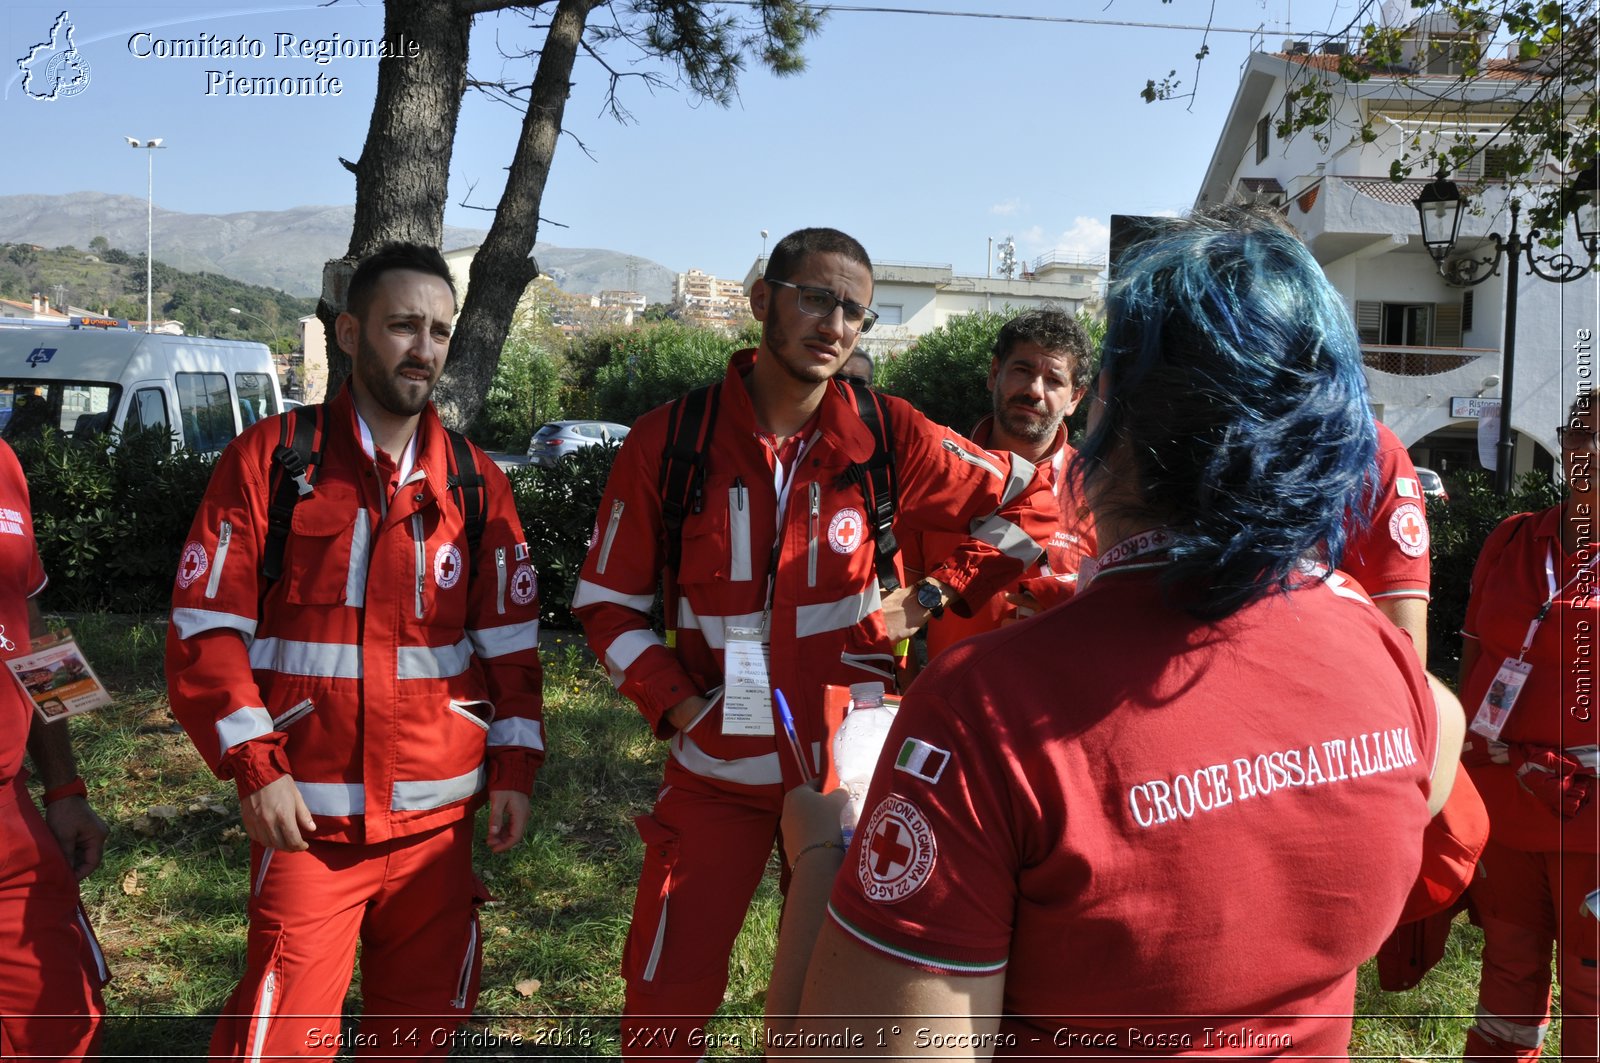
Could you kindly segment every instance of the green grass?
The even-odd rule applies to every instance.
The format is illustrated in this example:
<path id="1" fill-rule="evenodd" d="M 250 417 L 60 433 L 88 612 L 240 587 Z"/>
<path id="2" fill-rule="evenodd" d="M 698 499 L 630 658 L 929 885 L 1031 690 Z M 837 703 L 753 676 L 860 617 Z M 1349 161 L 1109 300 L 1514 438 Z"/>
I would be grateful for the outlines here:
<path id="1" fill-rule="evenodd" d="M 232 784 L 213 779 L 169 713 L 161 670 L 164 620 L 90 615 L 72 620 L 91 662 L 117 696 L 116 705 L 71 721 L 76 749 L 96 807 L 112 828 L 105 865 L 84 884 L 84 898 L 115 974 L 107 1002 L 117 1019 L 108 1029 L 106 1059 L 170 1059 L 203 1054 L 211 1023 L 243 966 L 248 853 Z M 535 790 L 533 823 L 523 844 L 504 856 L 478 851 L 475 865 L 496 900 L 484 910 L 485 964 L 473 1042 L 456 1049 L 459 1058 L 495 1058 L 515 1036 L 522 1052 L 555 1057 L 614 1057 L 623 986 L 618 971 L 642 849 L 632 819 L 652 804 L 666 747 L 652 739 L 633 708 L 614 694 L 603 673 L 574 645 L 559 645 L 545 655 L 549 757 Z M 1476 997 L 1479 931 L 1459 919 L 1444 960 L 1414 991 L 1381 993 L 1370 963 L 1362 969 L 1352 1055 L 1368 1058 L 1458 1056 Z M 726 1003 L 711 1028 L 713 1057 L 745 1056 L 756 1041 L 779 912 L 775 863 L 764 880 L 732 958 Z M 346 1014 L 360 1010 L 354 991 Z"/>

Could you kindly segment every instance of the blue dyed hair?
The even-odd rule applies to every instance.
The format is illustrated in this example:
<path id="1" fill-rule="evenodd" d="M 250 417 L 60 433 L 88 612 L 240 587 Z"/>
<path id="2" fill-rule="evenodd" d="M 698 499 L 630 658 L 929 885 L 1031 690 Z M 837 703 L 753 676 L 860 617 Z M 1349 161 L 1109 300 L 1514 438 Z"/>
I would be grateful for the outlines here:
<path id="1" fill-rule="evenodd" d="M 1171 601 L 1202 619 L 1217 620 L 1274 591 L 1286 589 L 1306 556 L 1336 567 L 1351 530 L 1364 524 L 1376 484 L 1376 431 L 1368 403 L 1359 345 L 1348 310 L 1301 241 L 1271 216 L 1229 207 L 1183 219 L 1129 251 L 1109 294 L 1101 373 L 1106 375 L 1106 404 L 1077 461 L 1091 492 L 1115 474 L 1106 461 L 1121 440 L 1141 490 L 1120 496 L 1127 518 L 1161 521 L 1172 530 L 1176 544 L 1163 580 Z"/>

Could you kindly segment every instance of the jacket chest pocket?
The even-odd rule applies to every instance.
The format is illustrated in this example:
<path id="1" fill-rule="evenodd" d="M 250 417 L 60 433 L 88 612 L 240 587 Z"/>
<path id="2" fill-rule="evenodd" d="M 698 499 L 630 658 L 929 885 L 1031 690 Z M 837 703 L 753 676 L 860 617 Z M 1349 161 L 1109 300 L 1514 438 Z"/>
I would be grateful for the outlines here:
<path id="1" fill-rule="evenodd" d="M 737 478 L 730 486 L 706 489 L 704 507 L 700 514 L 691 514 L 682 528 L 682 553 L 678 576 L 679 583 L 748 582 L 753 580 L 752 501 L 749 489 Z"/>
<path id="2" fill-rule="evenodd" d="M 338 491 L 330 484 L 302 500 L 295 508 L 286 545 L 284 570 L 285 600 L 292 605 L 363 605 L 372 534 L 370 516 L 353 492 Z"/>

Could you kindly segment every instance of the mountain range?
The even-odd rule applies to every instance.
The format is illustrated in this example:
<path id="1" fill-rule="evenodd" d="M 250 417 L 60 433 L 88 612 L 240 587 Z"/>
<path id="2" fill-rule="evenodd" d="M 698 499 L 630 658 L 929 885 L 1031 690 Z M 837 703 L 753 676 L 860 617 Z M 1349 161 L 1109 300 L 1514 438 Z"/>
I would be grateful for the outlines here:
<path id="1" fill-rule="evenodd" d="M 300 206 L 280 211 L 251 211 L 217 215 L 153 209 L 154 259 L 185 271 L 211 271 L 241 281 L 270 286 L 296 296 L 320 295 L 323 263 L 346 252 L 353 222 L 353 206 Z M 146 245 L 147 203 L 135 197 L 94 192 L 0 196 L 0 243 L 32 243 L 47 247 L 71 246 L 86 250 L 95 236 L 105 236 L 112 246 L 139 255 Z M 566 292 L 591 293 L 613 289 L 637 290 L 651 303 L 671 301 L 676 272 L 646 258 L 604 249 L 566 248 L 539 242 L 533 251 L 540 269 Z M 482 243 L 487 231 L 445 226 L 444 250 Z"/>

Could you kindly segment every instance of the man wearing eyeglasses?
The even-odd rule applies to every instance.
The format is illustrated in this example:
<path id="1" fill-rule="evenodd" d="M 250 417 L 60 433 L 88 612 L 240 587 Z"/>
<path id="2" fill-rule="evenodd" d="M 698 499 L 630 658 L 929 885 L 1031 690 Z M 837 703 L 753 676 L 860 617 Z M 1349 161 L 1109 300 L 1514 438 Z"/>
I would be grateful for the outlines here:
<path id="1" fill-rule="evenodd" d="M 823 685 L 894 680 L 894 645 L 947 607 L 963 611 L 1013 582 L 1037 557 L 1055 505 L 1046 480 L 1024 459 L 1001 459 L 923 417 L 901 399 L 876 397 L 891 438 L 898 486 L 895 528 L 959 533 L 959 545 L 916 586 L 880 592 L 862 490 L 845 474 L 874 455 L 875 442 L 851 395 L 832 380 L 873 323 L 871 262 L 859 242 L 834 229 L 804 229 L 781 239 L 750 295 L 752 314 L 764 326 L 759 347 L 737 353 L 707 404 L 717 410 L 698 502 L 683 519 L 679 564 L 666 572 L 661 494 L 663 455 L 677 411 L 672 403 L 639 418 L 616 459 L 572 607 L 619 690 L 633 701 L 671 752 L 654 810 L 637 820 L 646 853 L 623 963 L 627 989 L 621 1048 L 623 1058 L 699 1058 L 706 1046 L 700 1029 L 723 1000 L 730 951 L 774 845 L 784 791 L 820 772 Z M 652 632 L 648 616 L 659 581 L 664 585 L 667 638 Z M 793 710 L 794 740 L 773 717 L 777 690 Z"/>

